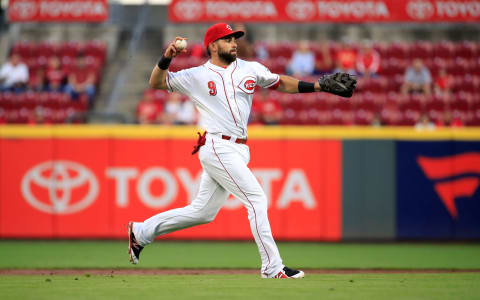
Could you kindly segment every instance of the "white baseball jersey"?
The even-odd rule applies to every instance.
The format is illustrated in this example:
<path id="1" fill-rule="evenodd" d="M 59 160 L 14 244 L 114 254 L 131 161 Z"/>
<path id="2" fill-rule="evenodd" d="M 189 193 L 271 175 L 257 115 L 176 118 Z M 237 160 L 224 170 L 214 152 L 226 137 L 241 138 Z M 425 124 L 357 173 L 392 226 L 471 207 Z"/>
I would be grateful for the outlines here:
<path id="1" fill-rule="evenodd" d="M 156 236 L 209 222 L 213 220 L 230 194 L 238 198 L 247 209 L 250 226 L 260 254 L 262 263 L 261 272 L 263 277 L 274 277 L 284 266 L 272 234 L 267 214 L 268 200 L 257 179 L 248 167 L 250 157 L 249 146 L 220 138 L 219 133 L 238 138 L 247 138 L 247 125 L 252 103 L 252 98 L 256 85 L 266 88 L 276 85 L 280 79 L 279 75 L 271 73 L 267 68 L 256 62 L 249 62 L 238 59 L 226 68 L 219 67 L 208 62 L 203 65 L 173 73 L 169 72 L 167 78 L 168 89 L 189 96 L 200 112 L 203 125 L 208 132 L 205 143 L 198 153 L 203 170 L 197 195 L 190 205 L 159 213 L 142 222 L 135 222 L 132 229 L 138 243 L 143 246 L 152 243 Z"/>
<path id="2" fill-rule="evenodd" d="M 220 133 L 241 138 L 247 138 L 247 126 L 252 104 L 253 94 L 257 85 L 264 88 L 272 87 L 279 82 L 280 76 L 271 72 L 264 66 L 257 62 L 251 62 L 238 59 L 225 68 L 214 65 L 209 61 L 200 66 L 182 70 L 178 72 L 169 72 L 167 76 L 167 83 L 169 91 L 179 92 L 189 97 L 195 104 L 200 113 L 201 126 L 209 133 Z"/>

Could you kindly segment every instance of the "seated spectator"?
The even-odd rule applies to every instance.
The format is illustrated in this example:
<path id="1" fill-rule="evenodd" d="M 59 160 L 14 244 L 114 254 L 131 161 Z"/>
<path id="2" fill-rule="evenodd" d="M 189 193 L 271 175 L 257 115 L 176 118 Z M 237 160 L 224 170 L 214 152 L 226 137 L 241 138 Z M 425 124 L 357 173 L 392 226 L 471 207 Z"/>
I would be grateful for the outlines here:
<path id="1" fill-rule="evenodd" d="M 42 68 L 38 68 L 33 75 L 29 78 L 28 87 L 30 90 L 35 91 L 43 91 L 45 86 L 45 72 Z"/>
<path id="2" fill-rule="evenodd" d="M 437 77 L 435 80 L 434 85 L 434 90 L 437 95 L 450 94 L 453 83 L 453 76 L 452 76 L 448 74 L 447 73 L 445 68 L 441 68 L 443 69 L 440 69 Z"/>
<path id="3" fill-rule="evenodd" d="M 249 36 L 246 28 L 244 24 L 239 23 L 234 25 L 234 30 L 240 30 L 244 32 L 245 36 L 241 39 L 236 40 L 237 46 L 237 53 L 238 57 L 245 60 L 249 60 L 253 58 L 254 54 L 253 47 L 250 34 Z"/>
<path id="4" fill-rule="evenodd" d="M 314 74 L 319 75 L 327 74 L 332 72 L 333 68 L 333 63 L 328 45 L 327 41 L 323 41 L 320 45 L 320 55 L 317 54 L 315 63 L 315 67 Z"/>
<path id="5" fill-rule="evenodd" d="M 28 117 L 27 124 L 32 125 L 36 125 L 43 124 L 47 125 L 49 124 L 53 124 L 52 120 L 51 119 L 46 117 L 46 113 L 44 108 L 43 108 L 39 106 L 34 109 L 34 110 L 30 112 Z"/>
<path id="6" fill-rule="evenodd" d="M 355 65 L 357 57 L 357 54 L 350 41 L 347 41 L 343 43 L 343 47 L 338 52 L 337 50 L 336 59 L 336 68 L 334 72 L 344 72 L 355 75 L 356 73 Z"/>
<path id="7" fill-rule="evenodd" d="M 382 120 L 379 112 L 375 112 L 372 119 L 371 124 L 374 127 L 381 127 L 385 125 L 385 124 Z"/>
<path id="8" fill-rule="evenodd" d="M 9 61 L 3 65 L 0 71 L 0 87 L 1 91 L 10 91 L 19 92 L 24 91 L 27 84 L 29 80 L 29 74 L 28 67 L 20 60 L 20 56 L 14 52 L 10 57 Z"/>
<path id="9" fill-rule="evenodd" d="M 439 119 L 436 123 L 436 126 L 439 127 L 463 127 L 464 125 L 461 119 L 459 118 L 453 118 L 451 112 L 448 110 L 447 109 L 444 113 L 443 117 Z"/>
<path id="10" fill-rule="evenodd" d="M 292 75 L 296 77 L 303 77 L 307 76 L 312 75 L 315 67 L 315 57 L 313 52 L 309 48 L 308 41 L 300 41 L 298 48 L 293 54 L 289 64 L 287 67 L 287 72 Z"/>
<path id="11" fill-rule="evenodd" d="M 65 89 L 70 95 L 73 100 L 78 100 L 80 95 L 87 94 L 89 103 L 91 104 L 96 91 L 95 90 L 96 75 L 95 72 L 89 69 L 86 64 L 86 60 L 83 55 L 79 55 L 76 59 L 74 68 L 68 76 L 68 84 Z"/>
<path id="12" fill-rule="evenodd" d="M 361 50 L 357 56 L 356 63 L 356 68 L 358 73 L 363 76 L 368 77 L 376 76 L 380 66 L 380 56 L 378 52 L 373 48 L 369 42 L 365 42 Z"/>
<path id="13" fill-rule="evenodd" d="M 54 56 L 49 59 L 46 74 L 47 88 L 49 91 L 53 91 L 62 92 L 64 87 L 63 84 L 65 77 L 65 73 L 61 68 L 60 61 L 58 57 Z"/>
<path id="14" fill-rule="evenodd" d="M 267 60 L 269 57 L 269 53 L 267 48 L 265 44 L 262 44 L 260 43 L 256 45 L 254 51 L 256 55 L 256 59 L 262 61 Z"/>
<path id="15" fill-rule="evenodd" d="M 171 93 L 165 105 L 163 121 L 167 124 L 182 125 L 192 125 L 196 123 L 196 112 L 194 106 L 190 100 L 182 101 L 180 94 L 176 93 Z"/>
<path id="16" fill-rule="evenodd" d="M 401 90 L 403 94 L 414 93 L 423 93 L 427 95 L 431 95 L 431 86 L 432 80 L 430 72 L 424 65 L 421 59 L 415 59 L 411 67 L 407 68 L 404 78 L 404 82 L 402 86 Z"/>
<path id="17" fill-rule="evenodd" d="M 435 124 L 432 122 L 431 121 L 428 115 L 429 114 L 423 113 L 420 117 L 418 121 L 415 125 L 415 129 L 420 130 L 434 130 L 435 128 Z"/>
<path id="18" fill-rule="evenodd" d="M 137 122 L 140 124 L 149 124 L 160 123 L 162 118 L 162 112 L 163 108 L 161 103 L 159 101 L 155 101 L 152 93 L 146 92 L 144 95 L 142 100 L 138 103 L 137 110 Z"/>

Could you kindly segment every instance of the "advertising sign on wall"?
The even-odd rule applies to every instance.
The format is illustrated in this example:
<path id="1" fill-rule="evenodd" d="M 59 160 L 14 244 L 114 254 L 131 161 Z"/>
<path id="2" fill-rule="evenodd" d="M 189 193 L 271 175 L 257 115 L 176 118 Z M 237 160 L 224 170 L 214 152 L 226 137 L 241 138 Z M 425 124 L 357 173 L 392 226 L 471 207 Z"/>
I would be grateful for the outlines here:
<path id="1" fill-rule="evenodd" d="M 197 157 L 190 154 L 194 140 L 166 139 L 46 138 L 42 139 L 2 139 L 0 149 L 0 237 L 72 238 L 81 237 L 125 237 L 127 221 L 141 221 L 163 211 L 187 205 L 195 198 L 202 169 Z M 273 232 L 278 239 L 315 240 L 340 240 L 341 233 L 341 143 L 337 141 L 309 141 L 255 140 L 248 144 L 252 149 L 251 167 L 266 193 L 269 200 L 269 216 Z M 251 239 L 251 234 L 246 211 L 238 200 L 231 197 L 226 202 L 214 222 L 169 234 L 173 238 L 214 239 Z"/>
<path id="2" fill-rule="evenodd" d="M 397 234 L 399 238 L 427 238 L 450 239 L 461 239 L 480 238 L 480 143 L 472 142 L 448 141 L 408 142 L 397 142 Z"/>
<path id="3" fill-rule="evenodd" d="M 8 7 L 8 20 L 11 22 L 102 22 L 108 20 L 108 5 L 107 0 L 10 0 Z"/>
<path id="4" fill-rule="evenodd" d="M 354 22 L 480 22 L 480 1 L 476 0 L 341 0 L 243 0 L 237 1 L 215 0 L 173 0 L 169 7 L 169 19 L 173 22 L 216 22 L 220 21 L 239 22 Z"/>

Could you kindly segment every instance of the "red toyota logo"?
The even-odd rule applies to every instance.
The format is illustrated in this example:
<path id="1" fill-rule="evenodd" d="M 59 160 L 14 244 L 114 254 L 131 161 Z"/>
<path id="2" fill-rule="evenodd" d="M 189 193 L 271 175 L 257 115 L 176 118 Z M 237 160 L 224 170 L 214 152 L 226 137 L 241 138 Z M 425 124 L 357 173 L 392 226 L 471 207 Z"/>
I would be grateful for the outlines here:
<path id="1" fill-rule="evenodd" d="M 416 0 L 408 2 L 406 9 L 408 15 L 414 19 L 417 19 L 422 20 L 431 18 L 434 15 L 435 11 L 434 5 L 429 1 L 421 0 Z"/>
<path id="2" fill-rule="evenodd" d="M 202 2 L 194 0 L 183 0 L 185 1 L 180 1 L 175 4 L 174 9 L 175 14 L 179 19 L 186 20 L 193 20 L 201 18 L 201 17 L 203 13 L 203 6 Z"/>
<path id="3" fill-rule="evenodd" d="M 12 3 L 9 8 L 9 18 L 13 20 L 29 20 L 33 18 L 37 13 L 38 9 L 38 6 L 36 2 L 28 0 L 23 0 L 25 1 L 17 1 Z"/>
<path id="4" fill-rule="evenodd" d="M 315 14 L 316 9 L 314 3 L 310 1 L 302 0 L 295 0 L 289 2 L 286 7 L 286 11 L 288 15 L 292 18 L 296 20 L 307 20 L 312 18 Z"/>

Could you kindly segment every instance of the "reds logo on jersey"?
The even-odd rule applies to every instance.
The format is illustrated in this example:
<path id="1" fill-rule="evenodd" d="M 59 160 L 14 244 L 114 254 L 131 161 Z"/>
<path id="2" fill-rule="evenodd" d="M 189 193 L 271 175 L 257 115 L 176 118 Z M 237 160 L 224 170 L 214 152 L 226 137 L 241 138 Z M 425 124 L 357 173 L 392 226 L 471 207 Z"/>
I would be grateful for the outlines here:
<path id="1" fill-rule="evenodd" d="M 248 90 L 250 91 L 254 89 L 255 88 L 255 84 L 256 84 L 254 80 L 248 80 L 244 83 L 244 87 Z"/>
<path id="2" fill-rule="evenodd" d="M 244 92 L 248 94 L 253 94 L 257 83 L 256 80 L 256 78 L 252 76 L 246 76 L 245 79 L 244 77 L 238 86 L 239 90 L 240 89 Z"/>

